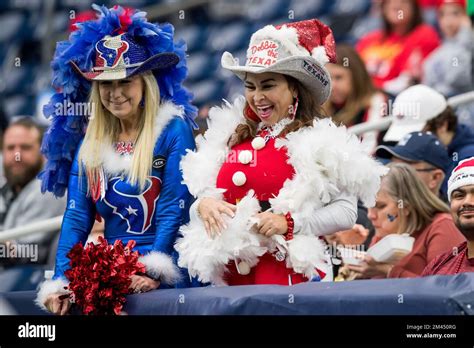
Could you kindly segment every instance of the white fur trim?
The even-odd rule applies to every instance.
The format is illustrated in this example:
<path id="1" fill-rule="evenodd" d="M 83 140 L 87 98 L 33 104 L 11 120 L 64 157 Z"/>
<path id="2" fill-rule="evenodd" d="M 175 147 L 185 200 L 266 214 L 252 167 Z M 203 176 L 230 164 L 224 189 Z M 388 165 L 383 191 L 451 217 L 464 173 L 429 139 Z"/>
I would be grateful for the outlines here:
<path id="1" fill-rule="evenodd" d="M 458 168 L 462 165 L 467 162 L 473 161 L 474 157 L 472 157 L 461 160 L 454 169 L 451 174 L 448 181 L 448 199 L 451 203 L 451 195 L 453 191 L 463 186 L 472 185 L 474 184 L 474 166 L 465 166 L 459 169 Z"/>
<path id="2" fill-rule="evenodd" d="M 216 189 L 215 184 L 219 169 L 226 158 L 227 152 L 227 141 L 234 132 L 238 124 L 244 123 L 243 108 L 246 100 L 242 97 L 236 99 L 233 105 L 226 101 L 224 107 L 214 107 L 210 109 L 208 123 L 209 127 L 205 135 L 196 137 L 196 141 L 197 151 L 188 150 L 181 162 L 181 167 L 183 174 L 183 183 L 187 185 L 189 192 L 196 197 L 208 196 L 217 198 L 221 198 L 222 190 Z"/>
<path id="3" fill-rule="evenodd" d="M 254 45 L 258 41 L 266 39 L 272 39 L 280 42 L 283 47 L 290 55 L 295 56 L 309 56 L 310 54 L 307 49 L 299 44 L 297 29 L 283 25 L 280 29 L 276 29 L 273 25 L 268 25 L 253 34 L 250 40 L 250 46 Z"/>
<path id="4" fill-rule="evenodd" d="M 295 235 L 293 239 L 287 242 L 288 252 L 287 263 L 287 267 L 293 268 L 295 272 L 303 274 L 309 279 L 312 279 L 317 273 L 315 267 L 327 274 L 332 273 L 332 265 L 327 263 L 327 258 L 325 255 L 325 246 L 320 239 L 313 236 L 305 235 Z"/>
<path id="5" fill-rule="evenodd" d="M 40 284 L 39 289 L 37 296 L 35 300 L 35 304 L 45 311 L 49 311 L 48 310 L 45 305 L 46 300 L 49 295 L 58 292 L 62 294 L 68 294 L 71 292 L 65 289 L 70 283 L 64 279 L 59 278 L 55 280 L 47 280 Z"/>
<path id="6" fill-rule="evenodd" d="M 181 279 L 181 275 L 178 268 L 174 263 L 170 256 L 161 252 L 151 251 L 151 252 L 139 258 L 139 262 L 145 265 L 146 270 L 146 274 L 152 278 L 158 280 L 162 283 L 170 285 L 174 285 Z"/>
<path id="7" fill-rule="evenodd" d="M 274 213 L 297 212 L 303 226 L 291 242 L 287 243 L 259 236 L 260 249 L 253 238 L 249 245 L 252 234 L 249 224 L 252 215 L 260 209 L 249 195 L 237 205 L 244 213 L 226 222 L 229 227 L 220 238 L 213 240 L 208 239 L 203 223 L 200 218 L 193 217 L 189 224 L 181 228 L 182 238 L 175 244 L 180 256 L 178 264 L 182 267 L 187 267 L 191 275 L 200 277 L 201 281 L 223 284 L 222 278 L 228 262 L 236 258 L 232 251 L 239 250 L 238 257 L 254 265 L 257 257 L 265 252 L 274 250 L 277 244 L 283 245 L 288 251 L 287 264 L 312 277 L 316 267 L 326 272 L 327 261 L 321 241 L 317 238 L 325 231 L 311 231 L 305 222 L 320 208 L 328 204 L 343 191 L 362 200 L 369 207 L 375 205 L 375 195 L 379 189 L 381 178 L 389 170 L 365 153 L 358 138 L 348 132 L 344 126 L 338 127 L 330 119 L 316 120 L 312 127 L 306 127 L 287 135 L 286 139 L 277 139 L 275 147 L 286 147 L 289 158 L 288 162 L 295 168 L 295 174 L 292 180 L 286 180 L 277 197 L 269 200 Z M 208 195 L 221 199 L 222 193 L 215 186 L 217 175 L 224 160 L 228 141 L 238 124 L 243 122 L 243 99 L 237 99 L 234 105 L 227 104 L 226 108 L 211 109 L 209 127 L 204 136 L 198 139 L 198 152 L 188 152 L 182 162 L 184 182 L 195 197 L 202 197 Z M 226 239 L 228 235 L 233 235 L 231 242 Z M 244 249 L 245 255 L 240 254 Z"/>
<path id="8" fill-rule="evenodd" d="M 128 156 L 122 156 L 116 153 L 115 149 L 110 145 L 103 145 L 103 150 L 101 153 L 103 166 L 106 172 L 111 175 L 115 175 L 128 172 L 131 168 L 132 158 Z M 159 110 L 154 120 L 154 142 L 155 144 L 163 130 L 175 116 L 182 117 L 184 116 L 184 111 L 182 107 L 180 107 L 169 101 L 163 101 L 160 105 Z"/>
<path id="9" fill-rule="evenodd" d="M 345 126 L 337 126 L 328 118 L 315 121 L 312 127 L 307 127 L 291 133 L 284 139 L 278 138 L 275 144 L 276 148 L 286 147 L 289 158 L 289 162 L 295 169 L 296 174 L 292 180 L 287 180 L 276 198 L 269 200 L 275 212 L 297 211 L 302 217 L 306 214 L 314 214 L 314 210 L 319 208 L 328 203 L 342 191 L 357 197 L 368 207 L 372 207 L 375 203 L 375 198 L 380 186 L 381 177 L 387 173 L 388 169 L 365 153 L 358 138 L 354 135 L 348 132 Z M 311 234 L 317 232 L 312 230 Z"/>
<path id="10" fill-rule="evenodd" d="M 327 63 L 329 62 L 329 58 L 326 53 L 325 47 L 323 46 L 319 46 L 312 49 L 311 56 L 314 58 L 323 66 Z"/>
<path id="11" fill-rule="evenodd" d="M 180 231 L 183 237 L 178 239 L 174 248 L 179 252 L 180 257 L 178 262 L 179 266 L 187 268 L 190 275 L 194 277 L 197 276 L 200 281 L 205 283 L 210 282 L 216 285 L 225 285 L 224 276 L 227 264 L 235 259 L 247 262 L 251 268 L 258 262 L 258 257 L 264 254 L 267 249 L 261 246 L 261 236 L 252 231 L 252 225 L 256 222 L 253 217 L 260 209 L 258 201 L 253 195 L 253 191 L 250 191 L 237 205 L 237 209 L 235 217 L 231 219 L 227 217 L 223 217 L 228 227 L 223 231 L 221 235 L 211 239 L 207 234 L 203 223 L 200 218 L 194 218 L 186 225 L 181 227 Z"/>

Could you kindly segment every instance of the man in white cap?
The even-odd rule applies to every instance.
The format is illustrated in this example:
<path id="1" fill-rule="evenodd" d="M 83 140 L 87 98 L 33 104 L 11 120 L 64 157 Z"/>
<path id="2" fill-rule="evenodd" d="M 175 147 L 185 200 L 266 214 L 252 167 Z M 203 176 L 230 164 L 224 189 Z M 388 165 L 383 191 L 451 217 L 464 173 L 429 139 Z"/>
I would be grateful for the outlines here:
<path id="1" fill-rule="evenodd" d="M 433 89 L 424 85 L 415 85 L 400 93 L 396 98 L 393 104 L 392 115 L 394 116 L 394 120 L 383 139 L 386 142 L 399 141 L 407 134 L 412 132 L 429 131 L 436 135 L 439 139 L 447 148 L 449 156 L 451 160 L 451 164 L 448 168 L 447 173 L 451 172 L 461 160 L 474 156 L 474 134 L 468 126 L 459 123 L 456 115 L 453 110 L 448 104 L 444 96 Z M 441 191 L 443 195 L 446 191 L 447 180 L 442 185 Z"/>
<path id="2" fill-rule="evenodd" d="M 467 240 L 450 252 L 442 254 L 428 264 L 422 274 L 422 276 L 435 275 L 450 275 L 467 272 L 474 272 L 474 157 L 461 161 L 452 173 L 448 182 L 448 196 L 454 221 L 459 230 L 463 233 Z"/>

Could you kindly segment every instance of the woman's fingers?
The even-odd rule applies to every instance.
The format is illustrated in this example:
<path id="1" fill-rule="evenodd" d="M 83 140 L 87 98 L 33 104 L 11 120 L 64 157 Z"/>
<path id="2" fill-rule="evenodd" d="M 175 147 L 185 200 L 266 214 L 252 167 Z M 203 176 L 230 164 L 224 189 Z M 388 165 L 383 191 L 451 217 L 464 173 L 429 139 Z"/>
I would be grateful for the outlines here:
<path id="1" fill-rule="evenodd" d="M 220 212 L 218 211 L 219 212 L 214 212 L 214 218 L 217 223 L 217 224 L 219 228 L 219 232 L 220 232 L 228 227 L 227 226 L 221 216 Z"/>
<path id="2" fill-rule="evenodd" d="M 232 212 L 236 212 L 237 208 L 237 206 L 224 201 L 223 200 L 224 205 L 232 211 Z"/>
<path id="3" fill-rule="evenodd" d="M 235 213 L 233 212 L 236 210 L 233 210 L 227 206 L 223 205 L 219 210 L 219 212 L 227 215 L 228 216 L 232 218 L 235 217 Z"/>
<path id="4" fill-rule="evenodd" d="M 62 315 L 62 316 L 67 314 L 69 310 L 70 306 L 70 304 L 69 299 L 65 299 L 61 301 L 62 305 L 61 312 L 60 310 L 60 315 Z"/>
<path id="5" fill-rule="evenodd" d="M 52 302 L 52 308 L 51 312 L 55 314 L 59 314 L 60 313 L 60 309 L 61 303 L 58 298 L 55 298 Z"/>
<path id="6" fill-rule="evenodd" d="M 218 228 L 215 220 L 211 215 L 208 220 L 210 225 L 211 237 L 212 239 L 217 233 L 218 235 Z"/>
<path id="7" fill-rule="evenodd" d="M 205 229 L 208 236 L 211 237 L 210 225 L 208 221 L 206 220 L 204 220 Z"/>

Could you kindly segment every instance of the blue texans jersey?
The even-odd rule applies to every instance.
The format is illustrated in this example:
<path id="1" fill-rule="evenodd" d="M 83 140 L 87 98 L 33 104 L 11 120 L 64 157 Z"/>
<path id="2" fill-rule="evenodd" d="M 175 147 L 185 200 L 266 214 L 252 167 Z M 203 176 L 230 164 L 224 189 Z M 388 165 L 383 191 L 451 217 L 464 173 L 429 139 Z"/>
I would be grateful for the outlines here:
<path id="1" fill-rule="evenodd" d="M 184 119 L 174 116 L 156 140 L 153 155 L 153 164 L 151 173 L 147 180 L 145 188 L 141 190 L 137 185 L 130 185 L 125 175 L 110 174 L 106 173 L 107 181 L 105 196 L 96 202 L 87 194 L 87 176 L 83 175 L 79 178 L 78 150 L 71 171 L 68 186 L 68 204 L 63 220 L 56 258 L 56 263 L 54 279 L 64 276 L 64 272 L 70 267 L 67 254 L 75 244 L 80 242 L 85 243 L 93 225 L 97 213 L 104 219 L 105 225 L 104 238 L 111 244 L 118 240 L 122 240 L 125 245 L 130 240 L 136 240 L 135 250 L 144 255 L 150 251 L 157 251 L 170 255 L 176 262 L 177 256 L 173 248 L 180 226 L 188 222 L 189 218 L 189 209 L 192 198 L 188 191 L 186 186 L 182 184 L 182 174 L 180 170 L 180 161 L 187 149 L 195 150 L 194 138 L 191 129 Z"/>

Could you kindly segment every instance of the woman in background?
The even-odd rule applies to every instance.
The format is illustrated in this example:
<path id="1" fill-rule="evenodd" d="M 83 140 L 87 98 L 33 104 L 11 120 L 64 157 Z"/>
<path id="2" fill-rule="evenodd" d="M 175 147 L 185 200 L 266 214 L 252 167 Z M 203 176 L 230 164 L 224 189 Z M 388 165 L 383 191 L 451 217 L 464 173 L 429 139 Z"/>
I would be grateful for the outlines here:
<path id="1" fill-rule="evenodd" d="M 392 163 L 387 166 L 391 169 L 388 174 L 382 178 L 381 187 L 377 195 L 377 202 L 374 208 L 369 208 L 369 216 L 376 231 L 371 246 L 375 245 L 386 236 L 392 234 L 408 234 L 415 239 L 412 251 L 394 264 L 378 262 L 367 255 L 361 265 L 347 265 L 349 269 L 357 273 L 356 278 L 410 278 L 420 276 L 426 265 L 438 255 L 452 250 L 466 239 L 456 227 L 451 216 L 449 207 L 428 189 L 418 177 L 415 171 L 410 165 L 402 163 Z"/>
<path id="2" fill-rule="evenodd" d="M 357 50 L 361 56 L 376 87 L 392 95 L 396 95 L 406 88 L 420 81 L 423 60 L 440 44 L 439 36 L 433 28 L 423 23 L 421 12 L 417 0 L 382 0 L 382 6 L 383 28 L 368 34 L 357 43 Z"/>
<path id="3" fill-rule="evenodd" d="M 336 64 L 328 63 L 327 68 L 332 78 L 332 91 L 329 99 L 323 106 L 327 114 L 331 116 L 336 124 L 341 123 L 348 127 L 365 122 L 370 122 L 378 120 L 387 114 L 387 97 L 376 89 L 360 57 L 352 47 L 346 44 L 341 44 L 336 46 Z M 370 131 L 361 135 L 362 144 L 369 154 L 373 153 L 381 138 L 380 131 Z"/>

